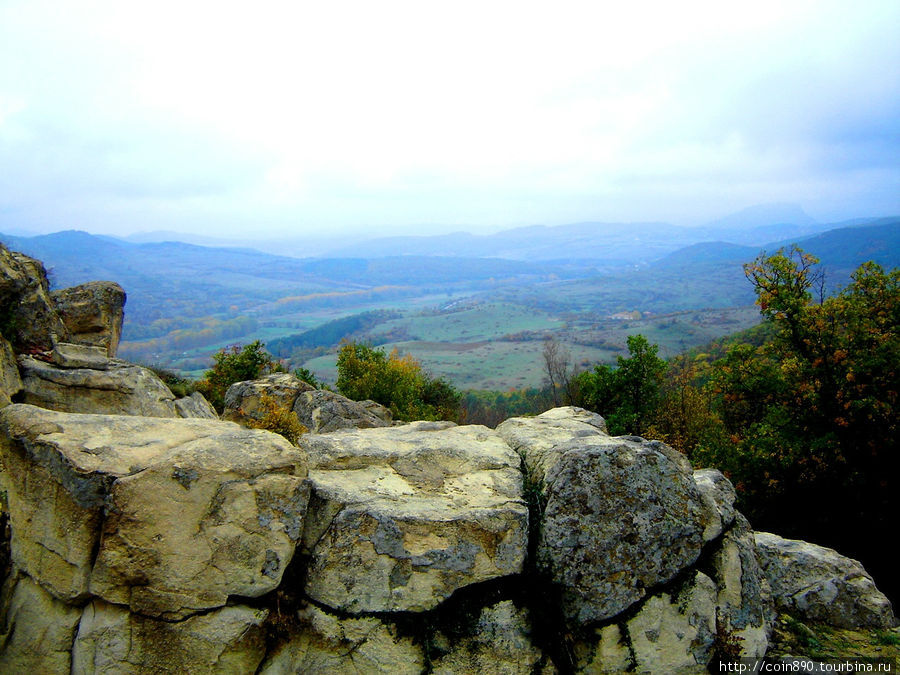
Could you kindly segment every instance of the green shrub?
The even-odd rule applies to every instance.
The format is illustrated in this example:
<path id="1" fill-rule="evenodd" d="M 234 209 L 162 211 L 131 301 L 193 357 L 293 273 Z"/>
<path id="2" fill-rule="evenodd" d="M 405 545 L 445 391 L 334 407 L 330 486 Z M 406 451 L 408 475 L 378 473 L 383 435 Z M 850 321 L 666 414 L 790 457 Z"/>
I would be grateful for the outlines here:
<path id="1" fill-rule="evenodd" d="M 214 366 L 205 372 L 204 379 L 197 382 L 196 387 L 207 399 L 220 414 L 224 408 L 224 397 L 228 387 L 237 382 L 257 379 L 271 372 L 277 371 L 278 367 L 261 341 L 257 340 L 245 346 L 235 345 L 221 350 L 213 356 Z"/>

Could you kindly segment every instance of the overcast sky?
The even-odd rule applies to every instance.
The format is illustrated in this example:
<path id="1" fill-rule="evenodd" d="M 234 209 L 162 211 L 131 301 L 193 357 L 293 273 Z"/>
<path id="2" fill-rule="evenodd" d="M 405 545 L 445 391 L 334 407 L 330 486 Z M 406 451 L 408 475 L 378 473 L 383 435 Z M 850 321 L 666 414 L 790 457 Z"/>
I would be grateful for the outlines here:
<path id="1" fill-rule="evenodd" d="M 167 229 L 221 236 L 281 234 L 422 233 L 456 229 L 483 232 L 524 224 L 653 220 L 693 225 L 760 202 L 796 202 L 820 221 L 900 212 L 900 1 L 608 2 L 335 2 L 121 2 L 0 0 L 0 230 L 52 231 L 73 228 L 112 233 Z"/>

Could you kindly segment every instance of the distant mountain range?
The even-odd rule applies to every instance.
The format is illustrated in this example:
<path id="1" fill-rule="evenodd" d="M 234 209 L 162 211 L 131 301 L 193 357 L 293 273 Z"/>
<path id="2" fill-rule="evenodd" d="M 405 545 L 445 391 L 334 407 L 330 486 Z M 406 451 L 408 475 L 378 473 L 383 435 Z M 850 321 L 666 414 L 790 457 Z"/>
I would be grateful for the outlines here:
<path id="1" fill-rule="evenodd" d="M 209 247 L 179 242 L 139 243 L 77 231 L 67 231 L 33 237 L 0 235 L 8 246 L 44 260 L 60 288 L 96 279 L 118 280 L 131 294 L 182 294 L 188 287 L 197 290 L 225 287 L 238 294 L 239 308 L 270 301 L 287 294 L 345 292 L 385 285 L 422 286 L 519 279 L 522 283 L 553 278 L 576 279 L 613 271 L 615 264 L 632 269 L 636 266 L 670 269 L 730 264 L 752 260 L 762 248 L 771 251 L 795 241 L 833 268 L 853 268 L 866 259 L 875 259 L 888 268 L 900 264 L 900 216 L 840 224 L 763 225 L 747 230 L 734 230 L 734 220 L 703 228 L 686 229 L 664 224 L 611 224 L 583 223 L 564 226 L 519 228 L 492 235 L 453 234 L 430 237 L 399 237 L 378 239 L 343 249 L 333 257 L 297 259 L 238 247 Z M 773 230 L 778 235 L 759 244 L 746 242 Z M 717 240 L 691 241 L 704 232 L 724 235 Z"/>
<path id="2" fill-rule="evenodd" d="M 681 227 L 666 223 L 629 223 L 585 222 L 554 226 L 535 225 L 510 229 L 488 235 L 480 235 L 462 231 L 430 236 L 393 236 L 366 238 L 358 235 L 336 237 L 283 236 L 269 239 L 262 237 L 234 239 L 168 231 L 141 232 L 119 238 L 105 237 L 110 240 L 135 244 L 177 242 L 216 248 L 250 248 L 273 255 L 300 258 L 378 258 L 400 255 L 482 258 L 486 257 L 528 261 L 589 260 L 604 266 L 649 263 L 677 250 L 696 243 L 714 241 L 756 246 L 783 238 L 802 238 L 837 227 L 858 224 L 873 219 L 862 219 L 840 223 L 818 223 L 797 204 L 768 204 L 753 206 L 717 219 L 698 227 Z"/>

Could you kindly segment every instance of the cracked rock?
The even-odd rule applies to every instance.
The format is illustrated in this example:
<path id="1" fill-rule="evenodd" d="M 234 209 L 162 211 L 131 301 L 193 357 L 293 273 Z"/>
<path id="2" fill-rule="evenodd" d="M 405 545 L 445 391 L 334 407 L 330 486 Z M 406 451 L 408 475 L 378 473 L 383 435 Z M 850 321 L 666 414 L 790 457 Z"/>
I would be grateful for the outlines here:
<path id="1" fill-rule="evenodd" d="M 220 421 L 67 414 L 19 404 L 0 410 L 0 423 L 12 535 L 11 546 L 13 562 L 59 599 L 73 604 L 94 595 L 149 615 L 173 619 L 224 605 L 230 596 L 257 597 L 276 588 L 302 534 L 308 495 L 305 454 L 280 436 Z"/>
<path id="2" fill-rule="evenodd" d="M 480 426 L 457 427 L 449 423 L 418 422 L 400 427 L 346 431 L 301 437 L 301 445 L 310 456 L 310 478 L 313 487 L 304 545 L 310 556 L 305 592 L 316 601 L 345 612 L 423 611 L 433 608 L 460 587 L 522 571 L 527 543 L 527 510 L 522 498 L 518 456 L 492 431 Z"/>

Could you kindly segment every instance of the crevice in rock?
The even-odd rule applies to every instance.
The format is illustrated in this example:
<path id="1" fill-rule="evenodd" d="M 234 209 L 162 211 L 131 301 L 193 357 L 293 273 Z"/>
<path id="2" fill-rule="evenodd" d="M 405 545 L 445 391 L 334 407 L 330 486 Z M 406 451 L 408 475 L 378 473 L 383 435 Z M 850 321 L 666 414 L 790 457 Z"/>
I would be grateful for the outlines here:
<path id="1" fill-rule="evenodd" d="M 236 596 L 229 596 L 229 602 L 235 601 L 253 608 L 268 610 L 268 615 L 264 623 L 265 649 L 266 656 L 301 630 L 301 625 L 297 615 L 298 611 L 308 601 L 303 592 L 305 585 L 309 556 L 302 554 L 298 545 L 292 558 L 284 570 L 280 584 L 275 590 L 255 598 Z M 265 663 L 265 657 L 260 663 Z"/>
<path id="2" fill-rule="evenodd" d="M 11 571 L 11 529 L 9 519 L 9 513 L 5 504 L 0 504 L 0 579 L 7 579 Z"/>

